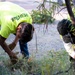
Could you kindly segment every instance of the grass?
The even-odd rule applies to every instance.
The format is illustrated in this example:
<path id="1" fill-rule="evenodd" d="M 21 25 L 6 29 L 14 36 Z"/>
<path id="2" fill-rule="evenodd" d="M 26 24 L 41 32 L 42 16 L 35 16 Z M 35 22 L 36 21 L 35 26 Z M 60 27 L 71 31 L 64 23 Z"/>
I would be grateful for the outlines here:
<path id="1" fill-rule="evenodd" d="M 57 51 L 51 50 L 50 50 L 47 55 L 48 56 L 46 56 L 41 59 L 39 59 L 33 58 L 33 61 L 29 62 L 28 63 L 26 59 L 21 59 L 16 63 L 18 64 L 12 65 L 10 64 L 8 60 L 9 60 L 8 58 L 6 59 L 7 60 L 3 59 L 7 57 L 2 57 L 0 55 L 0 61 L 4 62 L 1 64 L 0 62 L 0 67 L 1 65 L 0 70 L 0 75 L 74 75 L 74 69 L 73 68 L 69 69 L 70 68 L 70 64 L 69 57 L 66 51 L 64 50 Z M 15 67 L 15 72 L 14 70 Z"/>

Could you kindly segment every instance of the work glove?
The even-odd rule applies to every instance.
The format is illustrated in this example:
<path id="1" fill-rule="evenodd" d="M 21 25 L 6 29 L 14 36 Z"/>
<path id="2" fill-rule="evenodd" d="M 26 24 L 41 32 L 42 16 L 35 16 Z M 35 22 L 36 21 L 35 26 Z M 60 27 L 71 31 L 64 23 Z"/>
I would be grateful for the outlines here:
<path id="1" fill-rule="evenodd" d="M 66 43 L 70 43 L 71 42 L 72 44 L 72 38 L 68 35 L 64 35 L 63 37 L 63 41 Z"/>
<path id="2" fill-rule="evenodd" d="M 8 46 L 11 50 L 11 51 L 15 48 L 16 44 L 14 43 L 9 44 Z"/>
<path id="3" fill-rule="evenodd" d="M 15 53 L 12 52 L 11 56 L 10 54 L 9 56 L 12 64 L 16 64 L 18 60 L 18 58 Z"/>

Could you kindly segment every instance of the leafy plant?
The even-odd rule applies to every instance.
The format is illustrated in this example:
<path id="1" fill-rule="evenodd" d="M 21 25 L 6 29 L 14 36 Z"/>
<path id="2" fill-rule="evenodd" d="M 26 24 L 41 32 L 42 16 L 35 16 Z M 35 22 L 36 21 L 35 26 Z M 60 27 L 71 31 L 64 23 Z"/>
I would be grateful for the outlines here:
<path id="1" fill-rule="evenodd" d="M 53 51 L 55 50 L 50 50 L 46 56 L 45 55 L 42 59 L 38 58 L 40 59 L 33 58 L 32 62 L 30 62 L 28 63 L 26 59 L 21 59 L 17 62 L 18 63 L 14 65 L 10 65 L 7 59 L 7 62 L 5 59 L 4 66 L 0 67 L 0 75 L 74 75 L 75 71 L 74 73 L 74 69 L 70 68 L 70 64 L 69 57 L 66 51 L 65 50 Z M 15 68 L 17 70 L 15 72 L 11 70 L 11 68 Z"/>
<path id="2" fill-rule="evenodd" d="M 54 20 L 53 16 L 56 6 L 55 2 L 54 4 L 47 1 L 48 0 L 43 0 L 43 2 L 38 4 L 40 5 L 37 7 L 37 10 L 32 10 L 31 17 L 32 15 L 33 23 L 38 23 L 42 24 L 43 23 L 44 24 L 53 23 L 55 19 Z M 46 3 L 50 4 L 49 5 L 49 7 L 46 7 Z"/>
<path id="3" fill-rule="evenodd" d="M 49 23 L 53 23 L 54 19 L 55 20 L 50 14 L 46 13 L 41 13 L 41 11 L 35 10 L 33 10 L 32 12 L 32 16 L 31 14 L 33 21 L 33 23 L 41 24 L 44 23 L 44 24 Z"/>

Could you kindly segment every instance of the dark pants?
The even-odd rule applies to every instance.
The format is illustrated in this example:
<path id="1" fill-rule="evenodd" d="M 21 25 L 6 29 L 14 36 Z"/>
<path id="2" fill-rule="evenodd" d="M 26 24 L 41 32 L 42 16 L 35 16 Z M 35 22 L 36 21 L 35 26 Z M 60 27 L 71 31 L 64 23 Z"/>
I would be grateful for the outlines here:
<path id="1" fill-rule="evenodd" d="M 27 43 L 21 43 L 19 39 L 19 43 L 21 51 L 21 53 L 25 56 L 23 57 L 29 58 L 29 53 Z"/>

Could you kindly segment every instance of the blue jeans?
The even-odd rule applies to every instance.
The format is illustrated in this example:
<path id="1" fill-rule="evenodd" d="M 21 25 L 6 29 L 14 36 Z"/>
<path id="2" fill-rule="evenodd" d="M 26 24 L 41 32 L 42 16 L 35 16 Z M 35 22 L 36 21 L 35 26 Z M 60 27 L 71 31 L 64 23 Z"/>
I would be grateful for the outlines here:
<path id="1" fill-rule="evenodd" d="M 21 43 L 19 39 L 19 43 L 21 51 L 21 53 L 25 56 L 23 57 L 29 58 L 29 53 L 27 43 Z"/>

